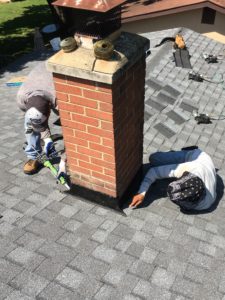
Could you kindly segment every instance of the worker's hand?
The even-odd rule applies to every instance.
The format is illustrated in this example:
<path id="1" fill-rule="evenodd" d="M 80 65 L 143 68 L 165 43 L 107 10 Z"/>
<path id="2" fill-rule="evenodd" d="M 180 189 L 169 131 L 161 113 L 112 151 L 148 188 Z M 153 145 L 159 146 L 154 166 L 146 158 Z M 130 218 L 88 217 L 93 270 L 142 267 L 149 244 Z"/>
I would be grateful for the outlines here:
<path id="1" fill-rule="evenodd" d="M 44 140 L 44 152 L 45 152 L 47 157 L 49 158 L 50 157 L 56 157 L 57 155 L 56 148 L 55 150 L 54 144 L 51 138 L 47 138 L 45 139 Z"/>
<path id="2" fill-rule="evenodd" d="M 58 170 L 57 178 L 59 179 L 61 176 L 65 177 L 66 175 L 66 161 L 61 158 L 59 165 Z"/>
<path id="3" fill-rule="evenodd" d="M 129 207 L 134 208 L 135 208 L 143 202 L 145 195 L 141 194 L 138 194 L 134 196 L 130 205 L 129 206 Z"/>

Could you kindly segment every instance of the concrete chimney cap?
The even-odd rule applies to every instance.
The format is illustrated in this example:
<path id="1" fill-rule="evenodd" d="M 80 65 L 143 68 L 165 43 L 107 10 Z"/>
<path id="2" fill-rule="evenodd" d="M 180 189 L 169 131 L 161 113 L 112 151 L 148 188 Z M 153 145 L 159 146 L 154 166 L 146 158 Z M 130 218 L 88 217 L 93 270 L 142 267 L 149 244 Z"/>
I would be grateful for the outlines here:
<path id="1" fill-rule="evenodd" d="M 106 12 L 116 7 L 121 5 L 127 1 L 125 0 L 98 0 L 94 1 L 82 0 L 58 0 L 52 3 L 54 4 L 52 5 L 66 7 L 70 7 L 76 9 L 80 9 L 93 11 L 100 12 Z"/>

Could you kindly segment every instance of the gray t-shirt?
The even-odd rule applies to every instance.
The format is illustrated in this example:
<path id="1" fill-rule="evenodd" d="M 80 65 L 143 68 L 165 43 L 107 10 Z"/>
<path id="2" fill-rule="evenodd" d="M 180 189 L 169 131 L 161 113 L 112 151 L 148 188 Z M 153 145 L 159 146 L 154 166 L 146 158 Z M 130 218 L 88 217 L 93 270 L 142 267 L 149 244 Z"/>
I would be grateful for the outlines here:
<path id="1" fill-rule="evenodd" d="M 47 70 L 46 67 L 45 62 L 41 62 L 30 72 L 25 81 L 21 86 L 17 94 L 17 102 L 19 107 L 22 111 L 26 111 L 26 104 L 29 100 L 30 97 L 35 96 L 41 96 L 48 100 L 51 104 L 51 107 L 54 108 L 56 107 L 56 97 L 52 73 Z"/>
<path id="2" fill-rule="evenodd" d="M 41 62 L 34 68 L 32 70 L 27 77 L 25 81 L 20 88 L 17 94 L 17 102 L 20 109 L 25 112 L 27 111 L 26 105 L 32 96 L 40 96 L 44 98 L 49 101 L 53 110 L 56 108 L 56 95 L 55 90 L 52 73 L 47 70 L 45 62 Z M 48 120 L 45 124 L 44 129 L 41 133 L 41 138 L 43 139 L 48 138 L 52 135 L 48 126 Z"/>

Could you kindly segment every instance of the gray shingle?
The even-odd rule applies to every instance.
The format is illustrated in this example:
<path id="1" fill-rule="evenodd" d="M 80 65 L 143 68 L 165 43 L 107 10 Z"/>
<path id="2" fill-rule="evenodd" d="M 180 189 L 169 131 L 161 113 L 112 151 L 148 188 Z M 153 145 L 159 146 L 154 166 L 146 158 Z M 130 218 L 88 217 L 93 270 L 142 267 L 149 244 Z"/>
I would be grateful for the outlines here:
<path id="1" fill-rule="evenodd" d="M 186 111 L 191 112 L 195 111 L 193 110 L 198 110 L 198 108 L 197 104 L 193 102 L 190 100 L 183 100 L 180 105 L 180 109 L 181 108 Z"/>
<path id="2" fill-rule="evenodd" d="M 150 99 L 146 101 L 146 105 L 147 105 L 155 109 L 160 112 L 164 109 L 165 109 L 166 105 L 158 102 L 156 98 L 152 97 Z"/>
<path id="3" fill-rule="evenodd" d="M 158 132 L 165 136 L 166 138 L 170 138 L 176 134 L 176 132 L 175 132 L 170 128 L 164 124 L 163 123 L 159 123 L 155 125 L 154 128 L 158 130 Z"/>
<path id="4" fill-rule="evenodd" d="M 162 91 L 157 95 L 157 99 L 160 103 L 161 104 L 165 104 L 163 105 L 168 104 L 166 105 L 170 104 L 173 105 L 175 103 L 176 99 L 176 98 L 173 97 L 168 93 L 164 91 Z"/>
<path id="5" fill-rule="evenodd" d="M 163 91 L 167 92 L 169 94 L 174 98 L 177 98 L 181 93 L 178 89 L 169 84 L 168 83 L 165 87 L 164 85 Z"/>
<path id="6" fill-rule="evenodd" d="M 177 124 L 179 125 L 184 123 L 186 120 L 182 115 L 177 113 L 176 111 L 172 110 L 171 110 L 165 114 Z"/>
<path id="7" fill-rule="evenodd" d="M 150 78 L 146 80 L 146 86 L 152 88 L 150 89 L 154 89 L 156 91 L 162 89 L 164 87 L 164 83 L 160 81 L 153 77 L 150 77 Z"/>

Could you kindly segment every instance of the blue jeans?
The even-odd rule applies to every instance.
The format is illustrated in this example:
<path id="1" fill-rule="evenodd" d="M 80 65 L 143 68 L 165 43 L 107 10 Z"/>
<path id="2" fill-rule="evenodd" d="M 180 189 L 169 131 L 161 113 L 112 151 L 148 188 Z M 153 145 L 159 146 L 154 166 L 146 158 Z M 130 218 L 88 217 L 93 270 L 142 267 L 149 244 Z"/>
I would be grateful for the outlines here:
<path id="1" fill-rule="evenodd" d="M 37 153 L 39 153 L 39 155 L 42 151 L 41 144 L 41 136 L 39 132 L 34 132 L 33 129 L 30 133 L 26 133 L 29 127 L 30 128 L 31 128 L 31 124 L 30 124 L 25 115 L 25 123 L 24 123 L 26 142 L 27 140 L 27 145 L 25 149 L 25 153 L 26 153 L 28 159 L 30 159 L 35 160 L 37 157 Z"/>
<path id="2" fill-rule="evenodd" d="M 177 164 L 184 163 L 187 152 L 186 150 L 181 150 L 179 151 L 160 152 L 157 152 L 150 155 L 149 160 L 152 167 L 166 165 Z"/>

